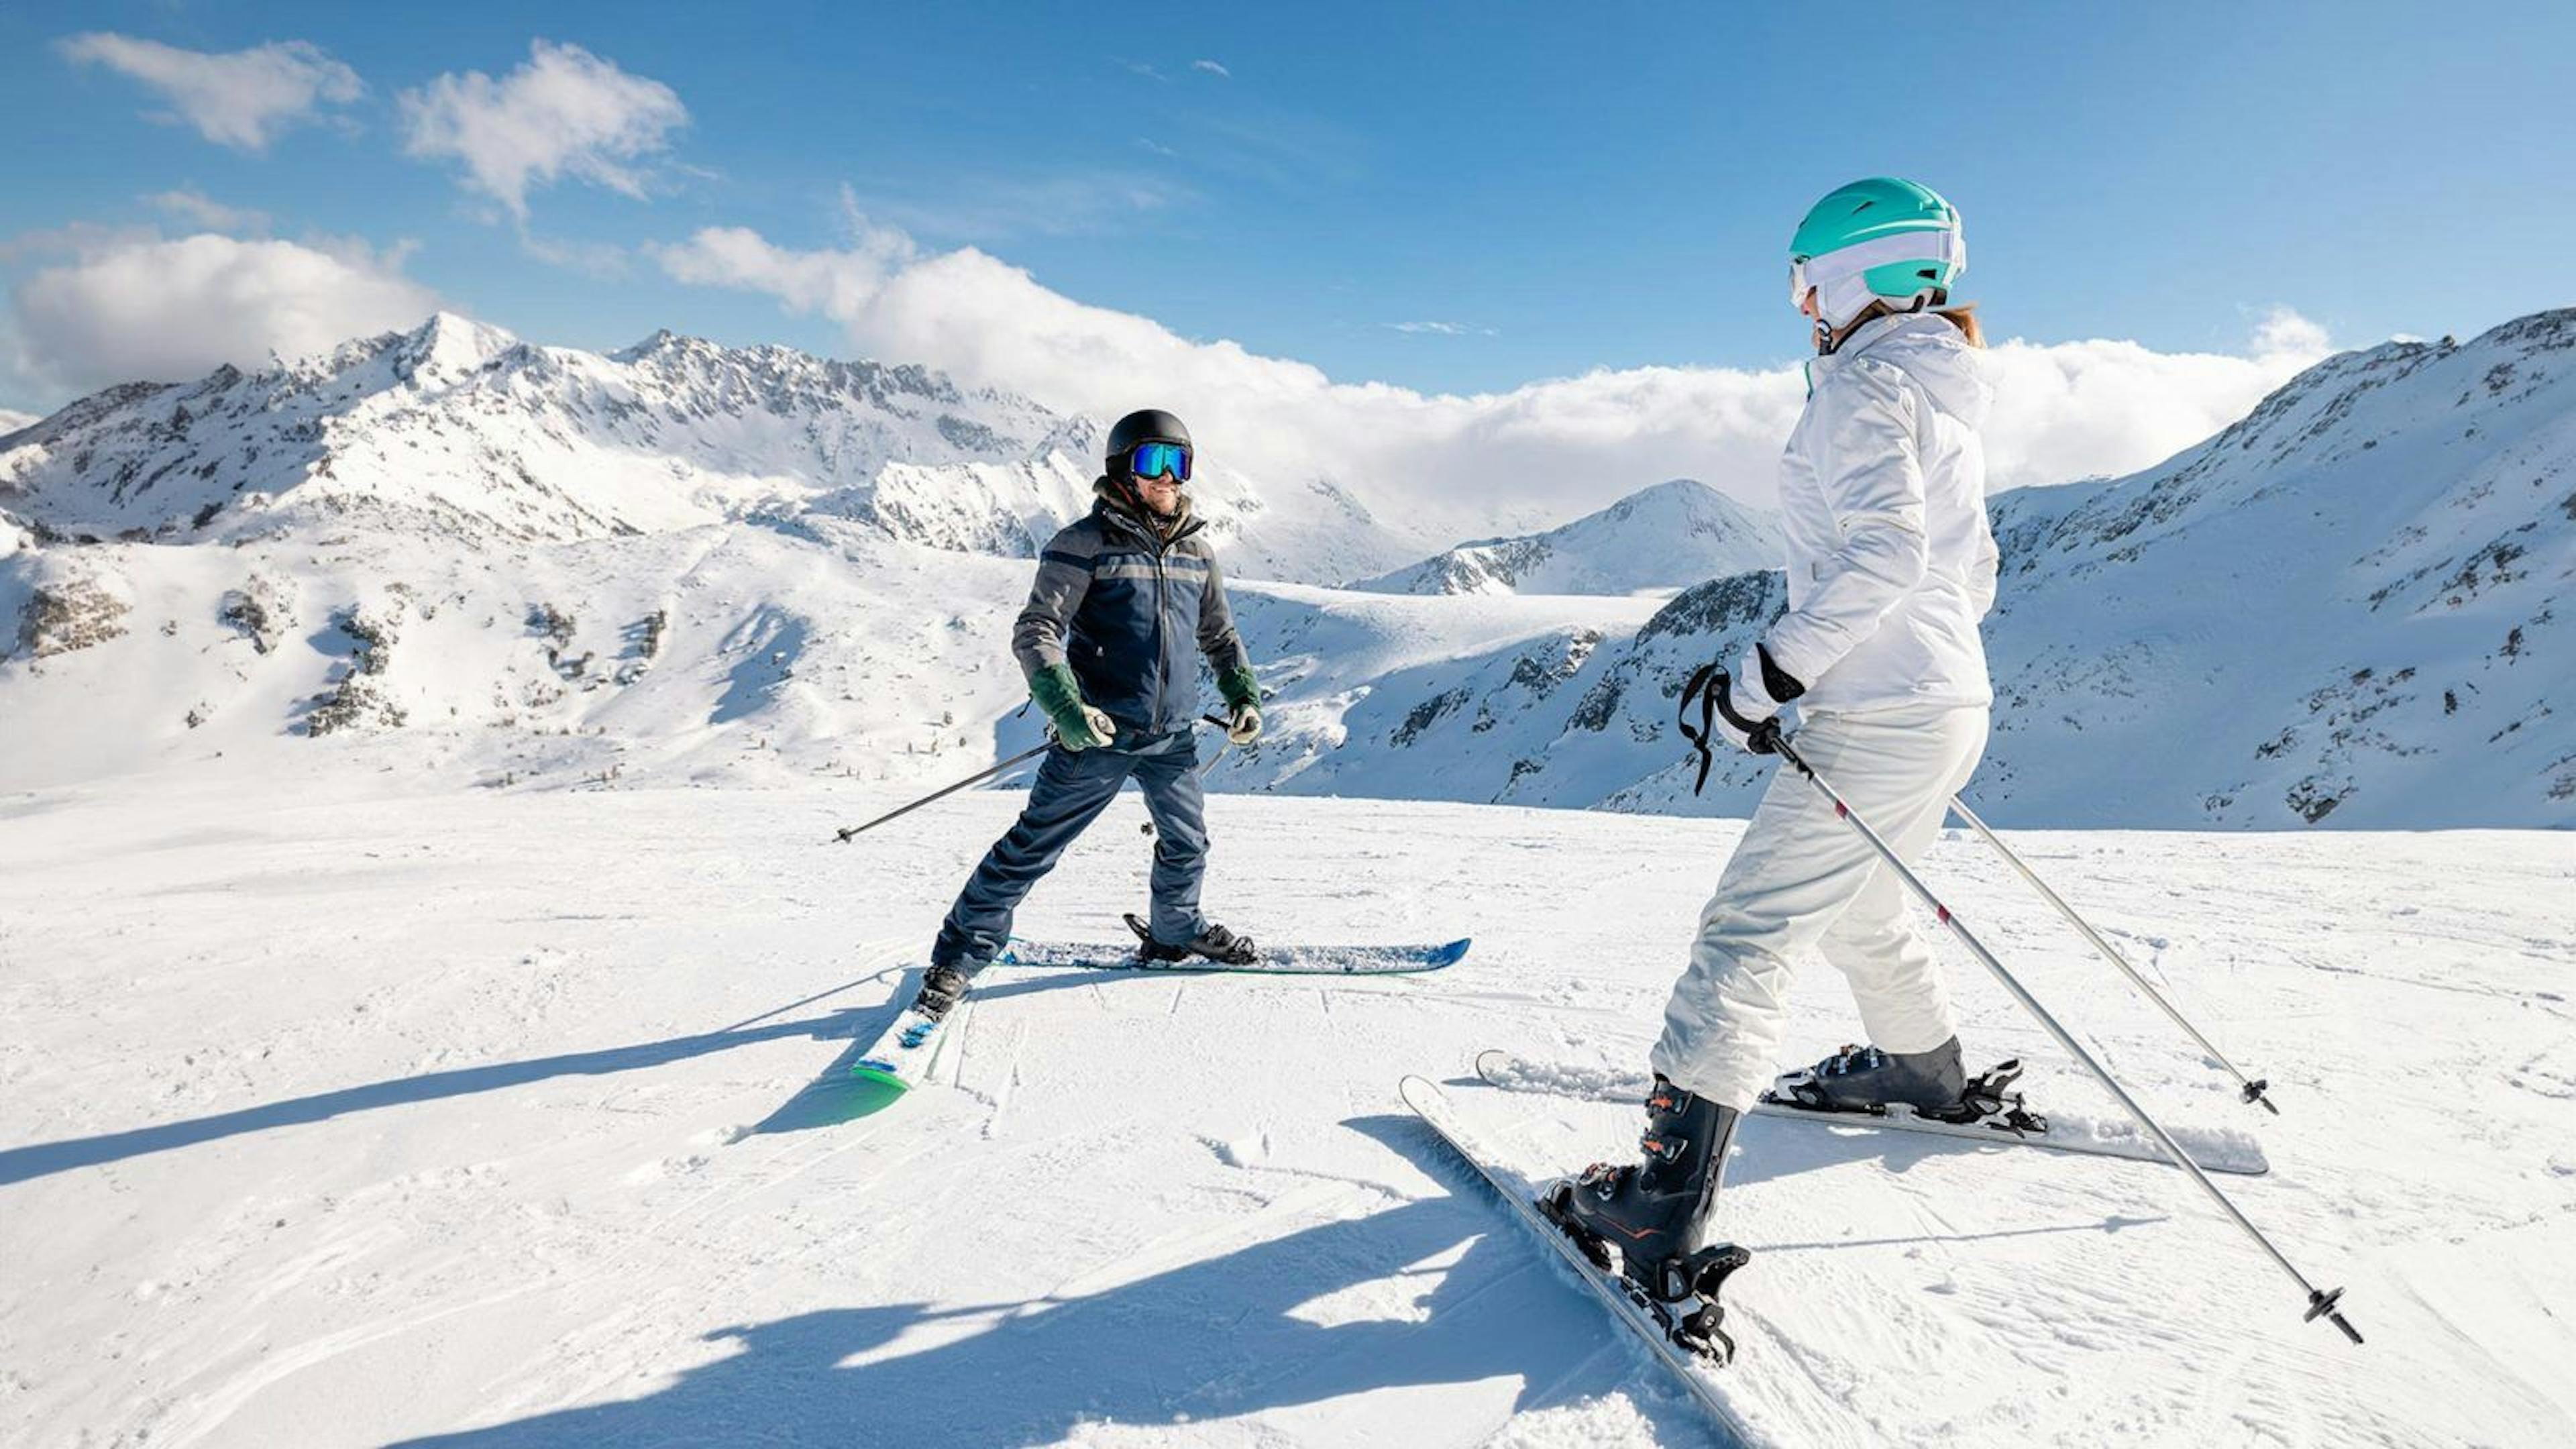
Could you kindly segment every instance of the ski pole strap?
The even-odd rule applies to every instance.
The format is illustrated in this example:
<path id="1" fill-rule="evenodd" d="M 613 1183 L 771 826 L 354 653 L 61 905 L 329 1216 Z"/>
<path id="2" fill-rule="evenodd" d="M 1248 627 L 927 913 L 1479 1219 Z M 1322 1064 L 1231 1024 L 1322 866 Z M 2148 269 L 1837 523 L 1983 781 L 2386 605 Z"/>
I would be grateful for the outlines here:
<path id="1" fill-rule="evenodd" d="M 1696 752 L 1698 766 L 1692 794 L 1697 797 L 1702 791 L 1714 760 L 1709 738 L 1713 732 L 1717 697 L 1722 691 L 1722 685 L 1713 685 L 1713 680 L 1724 679 L 1714 662 L 1699 668 L 1689 679 L 1680 697 L 1677 721 L 1679 730 Z M 1699 704 L 1699 723 L 1695 729 L 1691 722 L 1690 707 L 1695 697 Z"/>

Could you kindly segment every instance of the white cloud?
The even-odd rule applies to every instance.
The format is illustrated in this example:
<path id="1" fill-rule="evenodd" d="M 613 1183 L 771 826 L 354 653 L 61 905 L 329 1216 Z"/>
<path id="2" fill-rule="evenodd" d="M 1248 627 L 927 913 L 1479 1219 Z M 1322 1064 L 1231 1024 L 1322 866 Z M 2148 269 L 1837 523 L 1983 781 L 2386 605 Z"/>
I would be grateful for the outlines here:
<path id="1" fill-rule="evenodd" d="M 270 228 L 271 218 L 265 211 L 232 207 L 216 201 L 192 189 L 183 188 L 142 197 L 147 203 L 202 228 L 225 232 L 265 233 Z"/>
<path id="2" fill-rule="evenodd" d="M 674 91 L 660 82 L 632 74 L 578 46 L 537 39 L 528 62 L 498 81 L 481 72 L 442 75 L 400 98 L 407 154 L 428 159 L 451 158 L 463 164 L 465 185 L 496 200 L 522 223 L 528 218 L 527 192 L 568 176 L 642 199 L 649 177 L 639 163 L 667 149 L 669 132 L 688 123 L 689 114 Z"/>
<path id="3" fill-rule="evenodd" d="M 1191 62 L 1192 69 L 1227 79 L 1231 79 L 1231 71 L 1224 65 L 1212 59 L 1196 59 Z"/>
<path id="4" fill-rule="evenodd" d="M 290 357 L 322 350 L 351 337 L 413 326 L 439 306 L 435 293 L 402 274 L 403 248 L 378 251 L 356 242 L 255 240 L 200 234 L 172 240 L 121 240 L 96 246 L 68 264 L 39 270 L 15 288 L 13 327 L 16 370 L 37 386 L 83 391 L 126 380 L 186 380 L 225 364 L 262 365 L 272 352 Z"/>
<path id="5" fill-rule="evenodd" d="M 2306 367 L 2332 351 L 2326 329 L 2284 306 L 2275 305 L 2265 312 L 2254 333 L 2251 353 L 2258 361 L 2273 360 L 2295 369 Z"/>
<path id="6" fill-rule="evenodd" d="M 1234 342 L 1185 339 L 1148 318 L 1078 303 L 978 249 L 925 253 L 897 230 L 860 226 L 851 247 L 804 251 L 781 248 L 747 228 L 712 228 L 650 253 L 675 280 L 769 293 L 790 309 L 833 319 L 857 351 L 888 360 L 923 363 L 1104 419 L 1138 406 L 1168 406 L 1188 419 L 1206 451 L 1280 484 L 1321 476 L 1355 487 L 1395 520 L 1438 533 L 1496 525 L 1561 521 L 1666 477 L 1695 476 L 1757 503 L 1773 499 L 1776 457 L 1804 400 L 1801 368 L 1793 361 L 1767 370 L 1650 367 L 1542 381 L 1492 395 L 1427 394 L 1382 383 L 1338 383 L 1308 364 L 1254 354 Z M 2285 312 L 2269 323 L 2254 355 L 2160 354 L 2130 342 L 2007 343 L 1993 350 L 2001 397 L 1987 439 L 1997 489 L 2142 468 L 2226 425 L 2323 348 L 2322 334 Z M 1783 317 L 1783 337 L 1797 334 L 1797 318 Z"/>
<path id="7" fill-rule="evenodd" d="M 1467 336 L 1496 336 L 1495 330 L 1450 321 L 1424 320 L 1381 324 L 1391 330 L 1408 335 Z"/>
<path id="8" fill-rule="evenodd" d="M 243 51 L 219 54 L 192 51 L 113 33 L 91 32 L 60 41 L 60 51 L 73 61 L 105 65 L 162 93 L 182 118 L 210 141 L 248 151 L 262 151 L 289 125 L 315 114 L 323 105 L 352 103 L 365 92 L 357 72 L 307 41 L 274 42 Z"/>

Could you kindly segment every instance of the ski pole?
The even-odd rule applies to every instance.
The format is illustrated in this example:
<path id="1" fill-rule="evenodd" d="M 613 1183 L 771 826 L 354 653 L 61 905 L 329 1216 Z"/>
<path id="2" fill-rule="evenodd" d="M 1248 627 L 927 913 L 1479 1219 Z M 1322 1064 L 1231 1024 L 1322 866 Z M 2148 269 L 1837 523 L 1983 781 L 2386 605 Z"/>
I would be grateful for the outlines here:
<path id="1" fill-rule="evenodd" d="M 2343 1289 L 2321 1290 L 2315 1287 L 2231 1201 L 2107 1069 L 2042 1006 L 1861 817 L 1854 813 L 1828 780 L 1806 762 L 1774 719 L 1764 721 L 1752 735 L 1756 752 L 1775 751 L 1816 785 L 1831 803 L 1837 816 L 1854 826 L 1911 891 L 1934 909 L 1937 916 L 2055 1040 L 2099 1079 L 2129 1113 L 2210 1197 L 2307 1295 L 2305 1321 L 2324 1317 L 2356 1345 L 2364 1340 L 2338 1309 Z"/>
<path id="2" fill-rule="evenodd" d="M 1950 798 L 1949 807 L 1959 815 L 2101 954 L 2241 1085 L 2240 1099 L 2249 1104 L 2258 1104 L 2278 1116 L 2278 1107 L 2266 1096 L 2268 1080 L 2248 1078 L 2100 934 L 2027 865 L 2023 858 L 2004 843 L 1956 794 Z"/>
<path id="3" fill-rule="evenodd" d="M 1221 736 L 1215 750 L 1206 761 L 1194 770 L 1194 776 L 1202 781 L 1217 762 L 1231 742 L 1229 737 Z M 1229 726 L 1226 720 L 1212 713 L 1207 713 L 1200 716 L 1199 722 L 1225 729 Z M 1149 819 L 1141 825 L 1141 833 L 1150 837 L 1156 833 L 1153 822 Z"/>
<path id="4" fill-rule="evenodd" d="M 1219 762 L 1232 743 L 1230 735 L 1221 734 L 1216 747 L 1209 757 L 1194 773 L 1203 781 Z M 1211 714 L 1201 717 L 1207 722 L 1225 728 L 1228 723 Z"/>
<path id="5" fill-rule="evenodd" d="M 844 844 L 858 834 L 1001 773 L 1046 751 L 1054 743 L 1050 740 L 877 818 L 857 826 L 837 830 L 837 839 Z"/>

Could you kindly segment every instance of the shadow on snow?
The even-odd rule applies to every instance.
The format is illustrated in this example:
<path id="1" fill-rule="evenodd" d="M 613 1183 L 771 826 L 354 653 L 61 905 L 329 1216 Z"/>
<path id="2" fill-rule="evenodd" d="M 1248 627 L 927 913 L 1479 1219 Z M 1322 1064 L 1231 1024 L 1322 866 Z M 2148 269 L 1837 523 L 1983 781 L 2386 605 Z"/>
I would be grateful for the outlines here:
<path id="1" fill-rule="evenodd" d="M 1431 1173 L 1453 1194 L 1406 1201 L 1364 1216 L 1328 1222 L 1092 1292 L 962 1309 L 910 1304 L 825 1310 L 712 1332 L 732 1353 L 643 1398 L 549 1412 L 495 1426 L 406 1442 L 445 1449 L 602 1443 L 767 1442 L 876 1446 L 1050 1444 L 1078 1435 L 1084 1425 L 1190 1425 L 1390 1390 L 1518 1378 L 1514 1411 L 1579 1402 L 1624 1387 L 1637 1368 L 1579 1288 L 1525 1241 L 1422 1124 L 1406 1114 L 1345 1122 Z M 1318 1310 L 1331 1294 L 1391 1281 L 1378 1295 Z M 1686 1440 L 1679 1402 L 1646 1406 L 1676 1419 L 1665 1430 Z M 1500 1424 L 1459 1425 L 1466 1436 Z"/>
<path id="2" fill-rule="evenodd" d="M 842 1008 L 817 1016 L 777 1022 L 784 1013 L 886 974 L 881 971 L 721 1029 L 649 1043 L 454 1069 L 335 1090 L 208 1116 L 59 1141 L 0 1149 L 0 1186 L 281 1127 L 315 1123 L 353 1114 L 507 1089 L 559 1077 L 609 1074 L 642 1070 L 763 1041 L 797 1037 L 872 1040 L 910 995 L 908 977 L 888 1003 L 875 1009 Z M 854 1044 L 842 1055 L 842 1071 L 861 1049 Z M 779 1114 L 755 1130 L 776 1130 Z"/>

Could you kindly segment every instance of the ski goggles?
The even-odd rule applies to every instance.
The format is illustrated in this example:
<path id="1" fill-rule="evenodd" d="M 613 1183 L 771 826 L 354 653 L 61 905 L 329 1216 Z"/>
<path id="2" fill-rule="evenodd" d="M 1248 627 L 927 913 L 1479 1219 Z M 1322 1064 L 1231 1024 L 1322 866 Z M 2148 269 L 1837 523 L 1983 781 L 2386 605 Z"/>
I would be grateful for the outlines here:
<path id="1" fill-rule="evenodd" d="M 1191 475 L 1191 450 L 1185 445 L 1163 442 L 1147 442 L 1137 446 L 1131 451 L 1129 465 L 1132 476 L 1139 479 L 1155 479 L 1168 477 L 1176 483 L 1187 484 Z"/>
<path id="2" fill-rule="evenodd" d="M 1934 232 L 1906 232 L 1871 239 L 1818 256 L 1793 255 L 1790 263 L 1789 296 L 1792 306 L 1801 305 L 1810 290 L 1893 263 L 1927 261 L 1947 278 L 1939 283 L 1946 288 L 1967 270 L 1967 252 L 1962 235 L 1952 228 Z"/>

